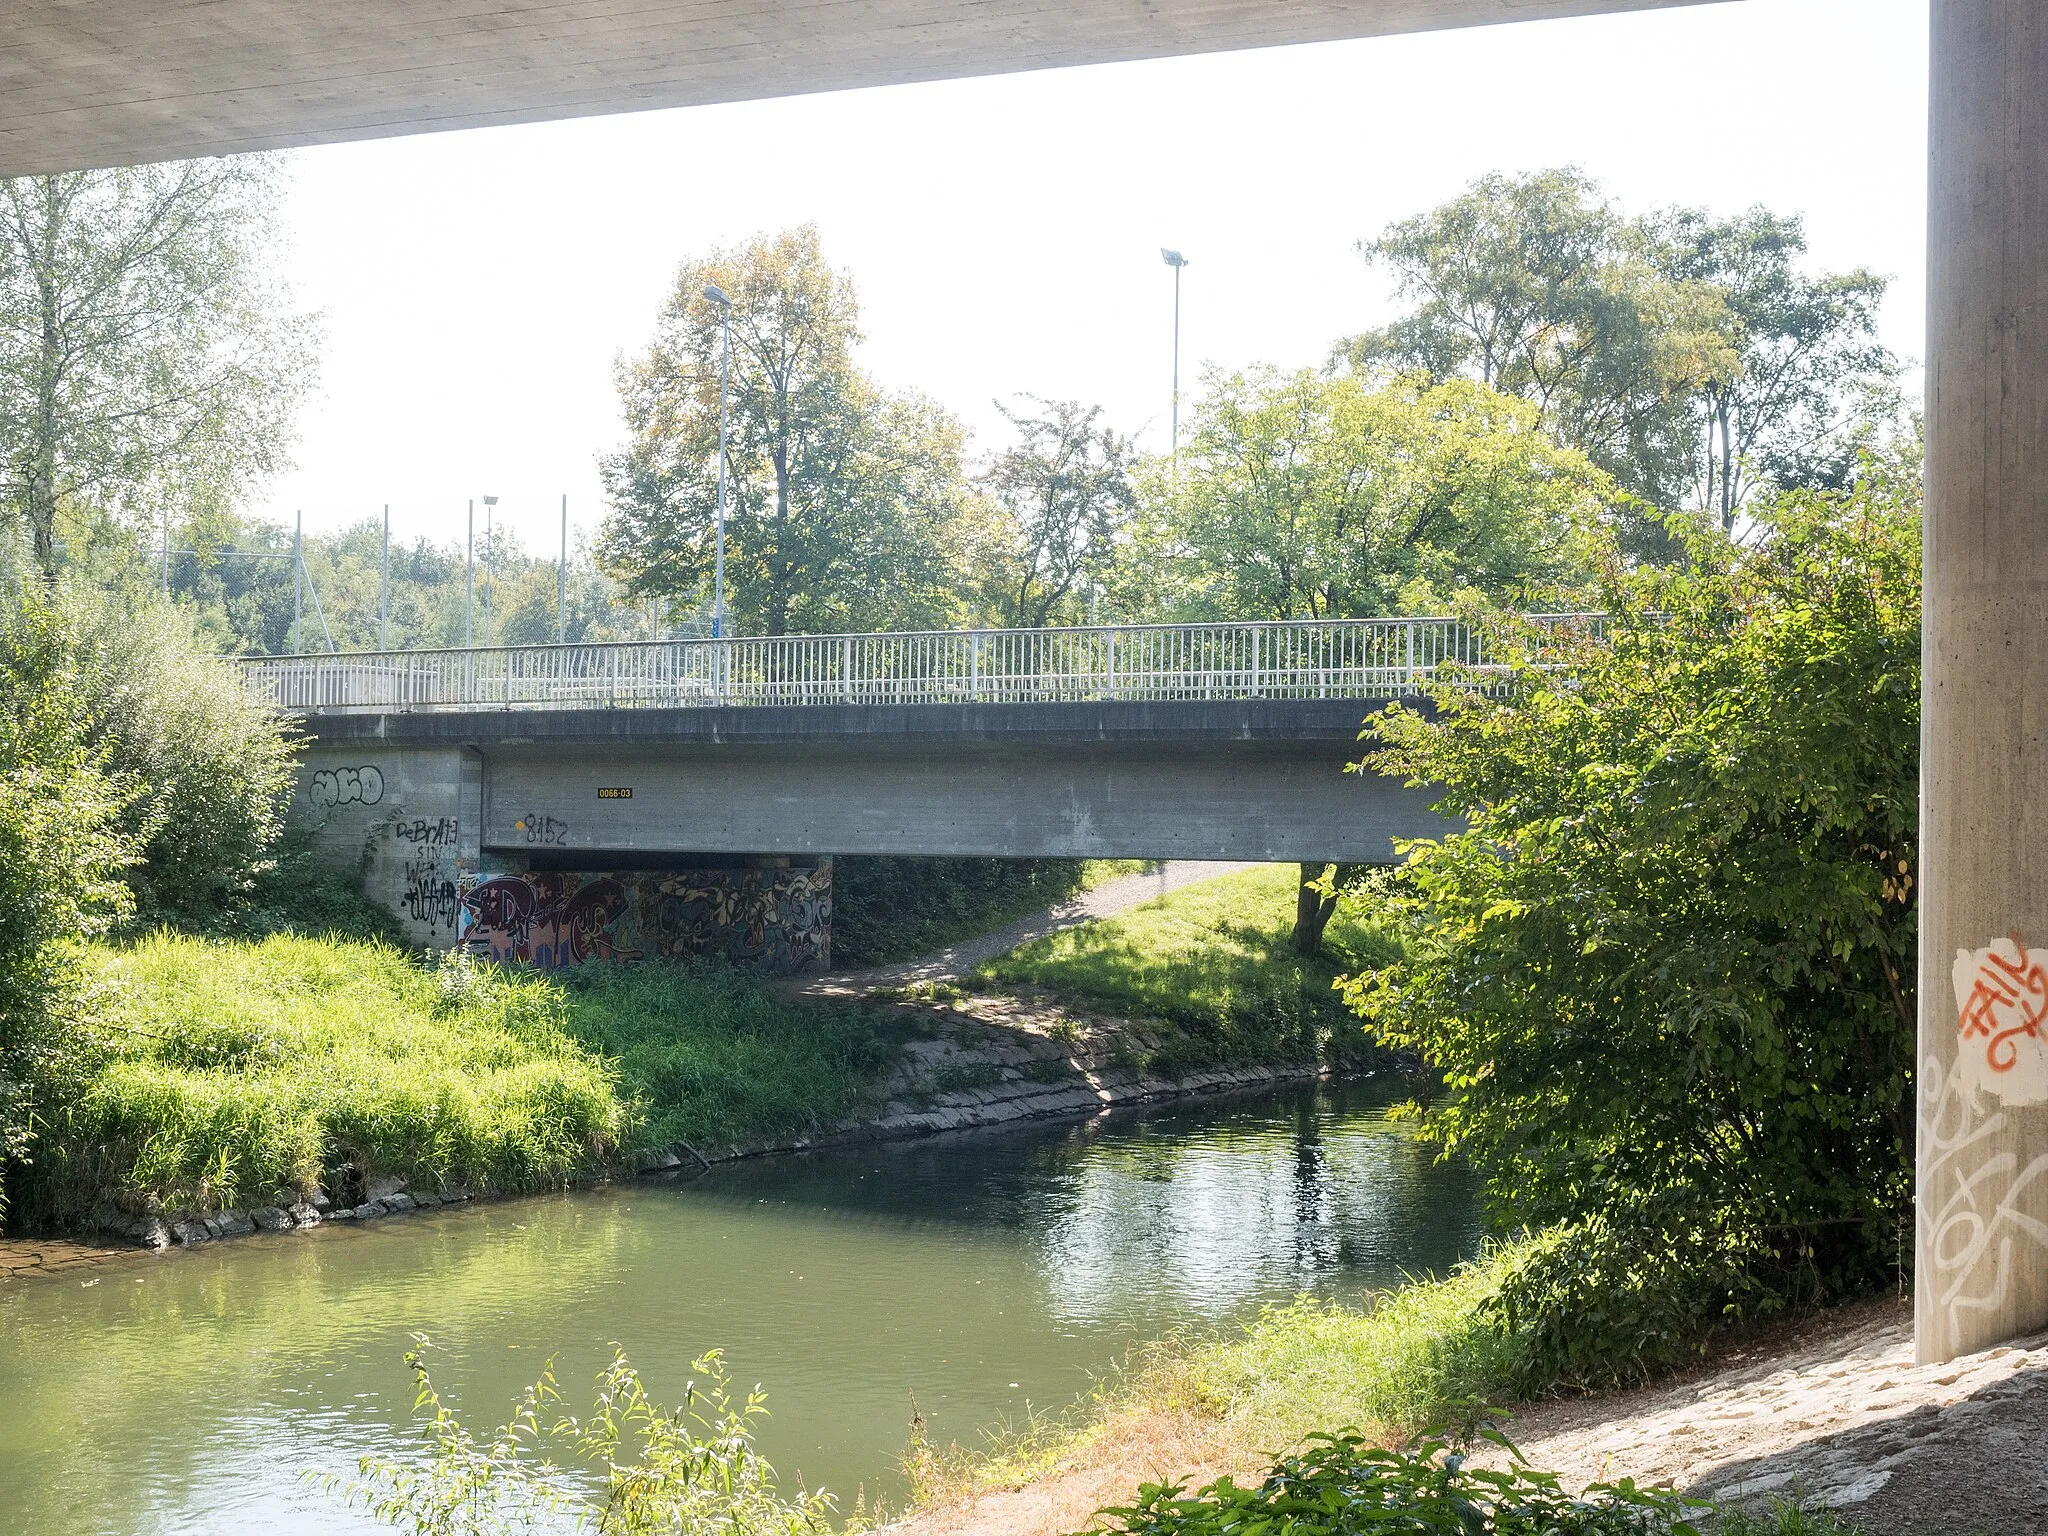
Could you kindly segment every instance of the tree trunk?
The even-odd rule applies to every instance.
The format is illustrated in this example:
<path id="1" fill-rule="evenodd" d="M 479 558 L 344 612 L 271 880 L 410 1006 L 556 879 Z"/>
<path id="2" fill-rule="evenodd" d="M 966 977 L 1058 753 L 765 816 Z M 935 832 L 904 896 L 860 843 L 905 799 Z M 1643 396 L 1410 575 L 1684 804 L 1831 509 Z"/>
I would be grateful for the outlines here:
<path id="1" fill-rule="evenodd" d="M 1298 954 L 1312 957 L 1320 952 L 1325 930 L 1336 904 L 1334 895 L 1324 896 L 1313 884 L 1321 879 L 1328 866 L 1324 864 L 1303 862 L 1300 866 L 1296 919 L 1293 931 L 1293 946 Z"/>
<path id="2" fill-rule="evenodd" d="M 1314 956 L 1321 952 L 1326 928 L 1338 905 L 1339 894 L 1351 880 L 1360 866 L 1340 863 L 1334 866 L 1329 895 L 1324 895 L 1316 888 L 1329 864 L 1302 862 L 1300 866 L 1296 919 L 1292 937 L 1293 947 L 1302 956 Z"/>

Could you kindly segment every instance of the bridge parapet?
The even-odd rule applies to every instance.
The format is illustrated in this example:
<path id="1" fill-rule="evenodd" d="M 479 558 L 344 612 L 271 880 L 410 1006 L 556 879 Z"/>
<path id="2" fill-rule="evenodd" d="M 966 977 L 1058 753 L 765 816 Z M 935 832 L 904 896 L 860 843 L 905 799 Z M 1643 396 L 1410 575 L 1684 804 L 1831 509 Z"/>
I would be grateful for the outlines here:
<path id="1" fill-rule="evenodd" d="M 1441 667 L 1486 669 L 1507 660 L 1486 632 L 1453 618 L 1424 618 L 791 636 L 302 655 L 247 660 L 241 664 L 250 687 L 283 709 L 313 713 L 509 708 L 554 709 L 672 708 L 842 704 L 884 705 L 1408 697 L 1418 693 Z M 1535 644 L 1595 633 L 1603 623 L 1597 615 L 1531 615 Z"/>

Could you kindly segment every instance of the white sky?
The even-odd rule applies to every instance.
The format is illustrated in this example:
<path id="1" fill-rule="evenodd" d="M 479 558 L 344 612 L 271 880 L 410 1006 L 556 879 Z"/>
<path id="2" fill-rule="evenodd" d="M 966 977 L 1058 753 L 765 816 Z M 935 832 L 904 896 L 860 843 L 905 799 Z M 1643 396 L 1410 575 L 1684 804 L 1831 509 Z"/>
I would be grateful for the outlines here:
<path id="1" fill-rule="evenodd" d="M 854 275 L 863 304 L 864 362 L 888 387 L 921 389 L 962 415 L 983 450 L 1001 438 L 990 400 L 1026 392 L 1102 403 L 1114 425 L 1163 444 L 1170 387 L 1171 277 L 1158 248 L 1184 250 L 1183 389 L 1203 364 L 1320 364 L 1332 340 L 1388 318 L 1391 295 L 1355 252 L 1358 239 L 1453 195 L 1478 174 L 1577 163 L 1628 209 L 1683 202 L 1730 213 L 1756 202 L 1806 214 L 1816 264 L 1869 267 L 1896 278 L 1883 323 L 1888 344 L 1917 359 L 1923 334 L 1927 0 L 1740 0 L 1697 8 L 1071 70 L 412 138 L 301 151 L 289 210 L 291 283 L 326 325 L 321 390 L 304 411 L 297 469 L 262 490 L 252 511 L 326 530 L 391 507 L 395 535 L 460 539 L 466 498 L 490 492 L 532 549 L 551 550 L 563 492 L 579 529 L 602 515 L 595 459 L 621 439 L 611 360 L 644 344 L 679 258 L 805 220 L 820 225 L 828 258 Z"/>

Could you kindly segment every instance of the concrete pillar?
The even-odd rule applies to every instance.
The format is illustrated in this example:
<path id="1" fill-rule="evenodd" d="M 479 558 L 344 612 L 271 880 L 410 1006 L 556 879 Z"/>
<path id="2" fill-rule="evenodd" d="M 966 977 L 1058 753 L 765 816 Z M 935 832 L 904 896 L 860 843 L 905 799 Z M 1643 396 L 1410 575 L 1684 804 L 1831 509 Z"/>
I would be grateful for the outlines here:
<path id="1" fill-rule="evenodd" d="M 2039 0 L 1932 0 L 1927 504 L 1926 509 L 1916 1326 L 1919 1359 L 1937 1363 L 2048 1323 L 2048 740 L 2048 318 L 2048 5 Z"/>

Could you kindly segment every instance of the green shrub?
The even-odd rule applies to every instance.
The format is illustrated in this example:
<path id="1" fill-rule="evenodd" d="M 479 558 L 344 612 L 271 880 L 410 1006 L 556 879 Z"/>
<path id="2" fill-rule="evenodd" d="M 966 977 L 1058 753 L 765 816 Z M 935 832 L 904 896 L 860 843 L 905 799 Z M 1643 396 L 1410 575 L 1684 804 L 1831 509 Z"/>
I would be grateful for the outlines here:
<path id="1" fill-rule="evenodd" d="M 83 940 L 117 920 L 130 901 L 121 878 L 134 853 L 119 824 L 133 788 L 108 774 L 88 743 L 86 702 L 69 667 L 58 618 L 37 592 L 26 590 L 0 613 L 0 1222 L 8 1217 L 11 1192 L 22 1176 L 39 1125 L 62 1090 L 63 1054 L 85 1006 Z"/>
<path id="2" fill-rule="evenodd" d="M 189 614 L 152 599 L 128 600 L 79 587 L 65 594 L 62 613 L 70 666 L 80 678 L 91 740 L 101 749 L 108 770 L 129 777 L 138 790 L 124 812 L 123 826 L 143 855 L 128 873 L 138 922 L 208 927 L 245 906 L 254 882 L 268 866 L 289 797 L 295 745 L 282 717 L 246 692 L 236 671 L 210 655 L 194 634 Z"/>
<path id="3" fill-rule="evenodd" d="M 224 936 L 254 939 L 285 933 L 376 940 L 396 945 L 407 942 L 392 909 L 366 896 L 360 872 L 336 865 L 319 850 L 317 828 L 288 824 L 274 845 L 266 867 L 255 872 L 244 902 L 218 916 L 206 930 Z"/>
<path id="4" fill-rule="evenodd" d="M 1631 1482 L 1590 1487 L 1576 1497 L 1565 1494 L 1555 1476 L 1533 1470 L 1516 1455 L 1504 1471 L 1477 1467 L 1440 1440 L 1427 1439 L 1407 1450 L 1389 1450 L 1368 1443 L 1355 1432 L 1313 1434 L 1308 1448 L 1282 1459 L 1259 1486 L 1241 1489 L 1228 1476 L 1187 1495 L 1182 1484 L 1145 1484 L 1133 1505 L 1103 1511 L 1115 1536 L 1244 1536 L 1298 1532 L 1303 1536 L 1410 1536 L 1698 1536 L 1689 1518 L 1703 1506 L 1667 1491 L 1639 1489 Z M 1498 1434 L 1487 1437 L 1512 1451 Z"/>
<path id="5" fill-rule="evenodd" d="M 1698 1354 L 1707 1336 L 1722 1325 L 1768 1316 L 1787 1305 L 1789 1288 L 1778 1272 L 1778 1257 L 1753 1228 L 1727 1213 L 1702 1212 L 1690 1204 L 1662 1211 L 1637 1205 L 1591 1214 L 1504 1249 L 1484 1309 L 1516 1343 L 1510 1380 L 1518 1393 L 1533 1395 L 1562 1386 L 1595 1388 L 1642 1380 Z"/>
<path id="6" fill-rule="evenodd" d="M 1525 666 L 1491 695 L 1445 685 L 1431 714 L 1397 707 L 1376 719 L 1377 769 L 1442 787 L 1442 809 L 1469 820 L 1469 831 L 1414 846 L 1383 907 L 1406 948 L 1401 962 L 1354 978 L 1348 994 L 1379 1036 L 1441 1068 L 1446 1091 L 1426 1112 L 1425 1130 L 1475 1162 L 1504 1226 L 1565 1227 L 1517 1290 L 1532 1318 L 1611 1304 L 1614 1344 L 1541 1333 L 1546 1362 L 1572 1376 L 1628 1375 L 1669 1356 L 1680 1334 L 1754 1308 L 1759 1284 L 1800 1302 L 1890 1281 L 1911 1196 L 1920 636 L 1918 487 L 1908 476 L 1877 474 L 1849 495 L 1790 497 L 1760 511 L 1760 540 L 1746 549 L 1702 535 L 1683 571 L 1608 571 L 1609 640 L 1578 645 L 1563 672 Z"/>

